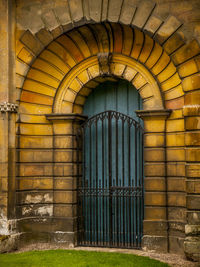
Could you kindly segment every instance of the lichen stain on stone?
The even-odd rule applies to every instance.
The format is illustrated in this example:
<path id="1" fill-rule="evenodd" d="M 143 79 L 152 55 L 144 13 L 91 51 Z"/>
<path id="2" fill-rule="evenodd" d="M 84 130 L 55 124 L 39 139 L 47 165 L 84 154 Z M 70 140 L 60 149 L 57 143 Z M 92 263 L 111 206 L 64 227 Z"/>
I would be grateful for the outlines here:
<path id="1" fill-rule="evenodd" d="M 53 214 L 53 205 L 49 205 L 51 206 L 45 206 L 39 207 L 37 211 L 38 215 L 44 216 L 44 215 L 48 216 L 52 216 Z"/>
<path id="2" fill-rule="evenodd" d="M 40 216 L 52 216 L 53 214 L 53 205 L 44 206 L 36 207 L 32 205 L 31 205 L 27 207 L 23 207 L 22 211 L 22 215 L 25 216 L 29 216 L 33 215 Z"/>
<path id="3" fill-rule="evenodd" d="M 25 201 L 25 203 L 35 203 L 48 202 L 52 202 L 53 200 L 52 196 L 49 196 L 51 195 L 47 193 L 43 195 L 39 194 L 35 195 L 31 195 L 31 194 L 26 196 Z"/>

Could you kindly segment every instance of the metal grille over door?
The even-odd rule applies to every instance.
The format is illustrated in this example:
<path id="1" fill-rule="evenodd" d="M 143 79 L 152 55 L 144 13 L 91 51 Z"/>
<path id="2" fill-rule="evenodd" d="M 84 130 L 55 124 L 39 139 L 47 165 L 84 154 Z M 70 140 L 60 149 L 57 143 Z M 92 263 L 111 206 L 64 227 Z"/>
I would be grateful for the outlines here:
<path id="1" fill-rule="evenodd" d="M 81 130 L 81 136 L 78 135 L 79 147 L 82 152 L 82 168 L 79 167 L 80 180 L 78 182 L 78 227 L 79 237 L 78 239 L 79 245 L 92 246 L 127 247 L 141 247 L 143 212 L 143 130 L 139 123 L 132 118 L 116 111 L 106 111 L 92 117 L 85 122 Z"/>

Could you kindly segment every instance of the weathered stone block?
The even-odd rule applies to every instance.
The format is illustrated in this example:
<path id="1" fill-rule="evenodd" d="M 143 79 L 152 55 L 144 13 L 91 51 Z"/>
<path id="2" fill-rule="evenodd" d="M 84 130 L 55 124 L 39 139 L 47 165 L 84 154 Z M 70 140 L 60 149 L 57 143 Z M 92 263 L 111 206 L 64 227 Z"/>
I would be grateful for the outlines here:
<path id="1" fill-rule="evenodd" d="M 144 158 L 145 162 L 152 161 L 150 162 L 155 161 L 165 161 L 165 156 L 164 149 L 162 148 L 145 148 L 144 153 Z"/>
<path id="2" fill-rule="evenodd" d="M 144 169 L 145 176 L 150 176 L 148 177 L 152 176 L 154 177 L 156 176 L 160 177 L 161 176 L 165 176 L 165 164 L 163 163 L 146 163 Z"/>
<path id="3" fill-rule="evenodd" d="M 110 2 L 109 0 L 108 15 L 108 20 L 111 22 L 117 22 L 119 19 L 119 14 L 120 16 L 123 1 L 121 0 L 111 0 Z"/>
<path id="4" fill-rule="evenodd" d="M 191 60 L 185 62 L 178 67 L 178 71 L 179 75 L 183 78 L 190 75 L 198 72 L 199 68 L 195 59 L 191 59 Z M 199 56 L 195 58 L 197 58 L 198 61 L 200 58 Z"/>
<path id="5" fill-rule="evenodd" d="M 185 126 L 186 130 L 200 130 L 200 115 L 199 117 L 195 116 L 197 117 L 186 117 L 185 120 Z"/>
<path id="6" fill-rule="evenodd" d="M 175 120 L 167 120 L 166 125 L 166 131 L 169 132 L 179 132 L 184 131 L 185 128 L 184 123 L 184 119 L 179 119 Z"/>
<path id="7" fill-rule="evenodd" d="M 72 217 L 77 216 L 77 209 L 76 205 L 72 205 L 68 204 L 67 205 L 59 204 L 60 205 L 55 205 L 54 208 L 54 216 L 59 217 Z"/>
<path id="8" fill-rule="evenodd" d="M 200 180 L 198 179 L 194 179 L 196 180 L 187 180 L 186 183 L 186 187 L 187 193 L 196 194 L 200 194 Z"/>
<path id="9" fill-rule="evenodd" d="M 178 86 L 181 82 L 181 81 L 177 72 L 173 75 L 173 76 L 166 81 L 162 82 L 161 87 L 163 91 L 166 91 L 174 87 Z"/>
<path id="10" fill-rule="evenodd" d="M 186 156 L 186 161 L 188 162 L 192 161 L 193 162 L 198 162 L 200 159 L 200 148 L 198 147 L 196 148 L 187 148 L 185 152 Z"/>
<path id="11" fill-rule="evenodd" d="M 182 237 L 170 236 L 169 239 L 169 252 L 176 254 L 180 254 L 183 255 L 184 253 L 183 248 L 184 238 Z"/>
<path id="12" fill-rule="evenodd" d="M 167 183 L 168 191 L 183 192 L 185 192 L 186 188 L 186 186 L 185 177 L 181 178 L 177 177 L 167 177 Z"/>
<path id="13" fill-rule="evenodd" d="M 167 222 L 165 221 L 158 221 L 144 220 L 143 223 L 143 234 L 146 235 L 164 236 L 168 235 L 167 234 Z"/>
<path id="14" fill-rule="evenodd" d="M 144 123 L 144 127 L 146 132 L 154 132 L 158 133 L 160 132 L 164 132 L 165 128 L 165 121 L 163 119 L 159 119 L 149 118 L 150 119 L 145 119 Z"/>
<path id="15" fill-rule="evenodd" d="M 120 22 L 126 24 L 126 25 L 131 23 L 132 19 L 136 9 L 135 2 L 134 0 L 124 0 L 123 2 L 120 18 Z"/>
<path id="16" fill-rule="evenodd" d="M 13 234 L 11 235 L 0 235 L 0 254 L 3 253 L 11 252 L 16 250 L 18 248 L 19 242 L 19 236 L 21 235 L 17 234 Z"/>
<path id="17" fill-rule="evenodd" d="M 166 187 L 165 182 L 165 178 L 161 177 L 145 177 L 144 181 L 146 193 L 148 191 L 165 191 Z"/>
<path id="18" fill-rule="evenodd" d="M 153 15 L 151 15 L 146 24 L 144 28 L 144 30 L 148 32 L 151 36 L 155 33 L 162 23 L 162 20 L 159 18 Z"/>
<path id="19" fill-rule="evenodd" d="M 53 195 L 52 191 L 44 191 L 34 192 L 30 192 L 26 191 L 28 192 L 18 192 L 16 196 L 16 200 L 18 204 L 33 204 L 48 203 L 52 203 L 53 201 Z"/>
<path id="20" fill-rule="evenodd" d="M 181 31 L 178 31 L 175 33 L 165 42 L 163 46 L 166 52 L 166 53 L 171 54 L 177 49 L 184 45 L 185 42 L 183 34 Z"/>
<path id="21" fill-rule="evenodd" d="M 93 21 L 98 22 L 100 22 L 101 16 L 102 1 L 99 0 L 95 1 L 89 0 L 89 11 L 90 17 Z M 107 9 L 106 10 L 107 12 Z"/>
<path id="22" fill-rule="evenodd" d="M 170 59 L 168 55 L 167 55 L 164 51 L 162 55 L 153 67 L 151 71 L 152 71 L 154 75 L 156 75 L 160 73 L 168 64 L 170 61 Z"/>
<path id="23" fill-rule="evenodd" d="M 166 136 L 166 143 L 167 147 L 175 147 L 184 146 L 185 142 L 184 137 L 184 133 L 167 133 Z"/>
<path id="24" fill-rule="evenodd" d="M 174 176 L 178 177 L 185 176 L 185 163 L 183 162 L 175 162 L 177 163 L 168 162 L 167 165 L 167 176 Z"/>
<path id="25" fill-rule="evenodd" d="M 196 163 L 196 164 L 194 163 L 190 163 L 192 164 L 186 164 L 186 176 L 189 177 L 199 178 L 200 176 L 200 164 Z"/>
<path id="26" fill-rule="evenodd" d="M 185 207 L 186 205 L 186 195 L 185 193 L 177 192 L 168 192 L 168 205 L 171 206 Z"/>
<path id="27" fill-rule="evenodd" d="M 50 233 L 56 231 L 60 231 L 67 232 L 69 231 L 74 232 L 77 228 L 77 224 L 76 219 L 70 217 L 68 218 L 46 218 L 46 219 L 35 217 L 37 218 L 32 217 L 31 219 L 29 218 L 25 218 L 18 221 L 18 228 L 20 232 L 31 232 L 36 234 L 41 233 Z"/>
<path id="28" fill-rule="evenodd" d="M 18 188 L 16 189 L 23 190 L 52 190 L 53 188 L 53 178 L 46 178 L 48 177 L 42 178 L 25 178 L 19 177 L 21 178 L 17 179 L 18 184 Z"/>
<path id="29" fill-rule="evenodd" d="M 186 221 L 186 217 L 187 211 L 185 207 L 168 207 L 168 218 L 170 221 L 174 221 L 175 223 L 177 222 L 181 222 L 181 221 L 185 223 Z M 182 230 L 182 228 L 177 228 L 178 231 Z"/>
<path id="30" fill-rule="evenodd" d="M 53 216 L 53 205 L 51 204 L 41 204 L 37 205 L 33 205 L 19 206 L 17 208 L 17 214 L 20 218 L 23 217 L 34 217 L 32 216 L 38 217 L 36 216 L 41 217 L 46 216 L 44 217 L 49 217 Z"/>
<path id="31" fill-rule="evenodd" d="M 147 147 L 160 147 L 164 146 L 164 134 L 145 134 L 144 137 L 144 146 Z"/>
<path id="32" fill-rule="evenodd" d="M 156 34 L 156 40 L 161 44 L 171 35 L 178 29 L 179 26 L 180 28 L 181 23 L 176 17 L 172 16 L 170 16 L 161 27 Z"/>
<path id="33" fill-rule="evenodd" d="M 200 225 L 192 225 L 186 224 L 185 227 L 185 234 L 191 236 L 192 236 L 195 235 L 193 236 L 200 235 Z"/>
<path id="34" fill-rule="evenodd" d="M 156 206 L 165 206 L 166 204 L 166 193 L 164 192 L 146 192 L 145 195 L 145 205 Z"/>
<path id="35" fill-rule="evenodd" d="M 186 200 L 187 198 L 187 208 L 190 209 L 200 210 L 200 195 L 187 195 Z"/>
<path id="36" fill-rule="evenodd" d="M 44 137 L 38 136 L 20 136 L 19 141 L 19 147 L 22 148 L 41 148 L 49 148 L 49 149 L 53 147 L 53 137 L 49 136 L 42 136 Z"/>
<path id="37" fill-rule="evenodd" d="M 29 163 L 21 163 L 16 165 L 19 166 L 19 176 L 26 176 L 24 177 L 30 176 L 34 176 L 38 177 L 43 176 L 50 176 L 52 175 L 53 167 L 52 165 L 47 163 L 41 164 L 37 163 L 33 164 Z"/>
<path id="38" fill-rule="evenodd" d="M 146 206 L 145 209 L 145 220 L 156 220 L 154 221 L 166 220 L 166 208 L 164 207 L 150 207 Z"/>
<path id="39" fill-rule="evenodd" d="M 167 252 L 167 237 L 162 236 L 158 236 L 144 235 L 142 239 L 142 246 L 144 250 L 153 250 L 159 252 Z"/>
<path id="40" fill-rule="evenodd" d="M 133 20 L 131 24 L 139 28 L 142 28 L 146 22 L 148 18 L 155 6 L 155 3 L 153 2 L 144 0 L 144 1 L 139 2 L 139 5 Z"/>
<path id="41" fill-rule="evenodd" d="M 187 238 L 184 243 L 184 251 L 187 257 L 192 260 L 196 261 L 200 261 L 200 252 L 199 254 L 200 248 L 200 239 L 193 237 L 195 238 L 190 237 L 192 238 Z"/>
<path id="42" fill-rule="evenodd" d="M 70 0 L 69 3 L 70 11 L 72 18 L 73 21 L 76 22 L 80 21 L 83 17 L 82 1 L 80 0 Z"/>
<path id="43" fill-rule="evenodd" d="M 187 222 L 190 224 L 200 224 L 200 211 L 189 211 L 188 209 L 187 214 Z"/>
<path id="44" fill-rule="evenodd" d="M 191 76 L 185 78 L 182 83 L 183 87 L 184 92 L 185 91 L 189 91 L 197 89 L 199 89 L 200 87 L 199 82 L 200 84 L 200 76 L 199 74 L 195 74 Z M 191 104 L 193 104 L 192 102 Z"/>
<path id="45" fill-rule="evenodd" d="M 184 161 L 185 159 L 185 150 L 182 148 L 183 149 L 179 148 L 181 149 L 175 148 L 167 148 L 166 151 L 166 160 L 169 161 Z"/>
<path id="46" fill-rule="evenodd" d="M 40 53 L 43 48 L 42 44 L 38 41 L 34 35 L 32 35 L 32 34 L 28 29 L 23 35 L 20 40 L 22 43 L 36 55 Z"/>
<path id="47" fill-rule="evenodd" d="M 188 59 L 196 55 L 200 52 L 200 48 L 198 42 L 195 40 L 194 40 L 189 43 L 190 44 L 185 45 L 179 49 L 174 54 L 172 57 L 173 62 L 177 65 L 182 63 Z"/>
<path id="48" fill-rule="evenodd" d="M 168 66 L 159 74 L 158 74 L 157 78 L 159 81 L 161 83 L 165 81 L 170 78 L 174 73 L 175 75 L 176 69 L 173 63 L 174 62 L 170 62 Z"/>

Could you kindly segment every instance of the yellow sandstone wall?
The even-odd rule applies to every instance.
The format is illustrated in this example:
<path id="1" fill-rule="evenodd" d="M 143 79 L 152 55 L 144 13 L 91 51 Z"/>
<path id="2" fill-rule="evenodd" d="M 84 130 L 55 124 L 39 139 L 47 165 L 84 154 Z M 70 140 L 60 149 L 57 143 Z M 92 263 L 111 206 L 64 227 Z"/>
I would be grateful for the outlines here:
<path id="1" fill-rule="evenodd" d="M 59 113 L 81 113 L 87 96 L 99 83 L 105 81 L 100 77 L 105 73 L 130 81 L 140 93 L 145 111 L 139 115 L 144 119 L 145 131 L 145 213 L 143 246 L 151 249 L 183 253 L 184 249 L 188 256 L 195 259 L 199 257 L 200 192 L 199 187 L 200 167 L 199 140 L 200 80 L 199 76 L 200 62 L 200 6 L 199 1 L 162 1 L 111 0 L 95 1 L 85 0 L 17 1 L 2 1 L 4 17 L 9 9 L 6 3 L 10 4 L 15 11 L 16 39 L 16 77 L 11 86 L 2 79 L 1 92 L 10 92 L 11 98 L 3 96 L 2 101 L 19 103 L 19 113 L 17 119 L 16 146 L 17 150 L 16 173 L 12 174 L 11 192 L 15 190 L 16 182 L 16 205 L 14 204 L 15 194 L 10 194 L 10 204 L 14 213 L 16 207 L 19 231 L 29 234 L 31 239 L 61 242 L 76 244 L 76 173 L 77 165 L 73 163 L 76 159 L 74 136 L 81 118 L 63 117 L 46 117 L 46 114 Z M 7 126 L 10 120 L 1 112 L 2 126 L 0 132 L 4 139 L 0 144 L 3 150 L 7 153 L 6 136 L 12 136 L 14 129 Z M 7 219 L 8 193 L 7 187 L 9 174 L 2 175 L 0 186 L 0 197 Z M 112 61 L 101 67 L 101 53 L 112 53 Z M 5 27 L 0 29 L 5 51 L 15 50 L 7 47 Z M 1 53 L 3 61 L 13 72 L 14 66 L 8 59 L 7 53 Z M 13 156 L 9 159 L 2 158 L 2 164 L 15 162 Z M 10 81 L 9 70 L 5 70 L 4 79 Z M 8 17 L 13 16 L 8 12 L 4 22 L 8 27 Z M 15 121 L 15 115 L 11 113 L 11 122 Z M 15 147 L 14 139 L 10 137 L 12 141 L 10 146 Z M 12 87 L 16 81 L 16 91 Z M 10 169 L 6 164 L 6 170 Z"/>

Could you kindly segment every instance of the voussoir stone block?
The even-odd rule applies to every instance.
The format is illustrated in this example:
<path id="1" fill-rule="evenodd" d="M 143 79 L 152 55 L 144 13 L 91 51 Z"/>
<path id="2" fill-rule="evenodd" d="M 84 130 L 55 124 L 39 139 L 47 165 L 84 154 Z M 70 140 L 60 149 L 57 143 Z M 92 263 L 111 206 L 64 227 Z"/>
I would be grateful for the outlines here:
<path id="1" fill-rule="evenodd" d="M 156 34 L 156 40 L 161 44 L 171 35 L 176 31 L 179 26 L 180 28 L 181 23 L 182 22 L 178 21 L 176 17 L 172 16 L 170 16 L 161 27 Z"/>
<path id="2" fill-rule="evenodd" d="M 151 36 L 155 33 L 162 23 L 162 20 L 159 18 L 153 15 L 148 19 L 148 20 L 144 28 L 144 31 L 148 32 Z"/>
<path id="3" fill-rule="evenodd" d="M 136 9 L 135 1 L 133 0 L 124 0 L 123 3 L 122 9 L 120 17 L 120 22 L 126 24 L 126 25 L 131 23 L 132 19 Z"/>
<path id="4" fill-rule="evenodd" d="M 22 43 L 36 55 L 40 53 L 43 48 L 43 46 L 41 42 L 37 39 L 36 38 L 28 29 L 22 36 L 20 40 Z"/>
<path id="5" fill-rule="evenodd" d="M 53 36 L 51 34 L 47 29 L 44 28 L 42 29 L 35 34 L 36 36 L 44 46 L 48 45 L 52 40 L 53 42 Z"/>
<path id="6" fill-rule="evenodd" d="M 137 28 L 142 28 L 145 24 L 148 18 L 155 6 L 155 3 L 153 1 L 149 1 L 143 0 L 145 1 L 141 1 L 139 5 L 133 20 L 132 23 L 132 25 L 139 27 Z"/>
<path id="7" fill-rule="evenodd" d="M 95 21 L 96 22 L 100 22 L 101 18 L 101 10 L 102 6 L 100 5 L 102 5 L 102 1 L 100 0 L 92 1 L 94 0 L 89 0 L 89 12 L 91 20 Z M 107 12 L 107 9 L 106 10 Z"/>
<path id="8" fill-rule="evenodd" d="M 76 22 L 80 21 L 83 17 L 82 1 L 80 0 L 69 0 L 69 5 L 71 16 L 73 21 Z"/>
<path id="9" fill-rule="evenodd" d="M 109 1 L 108 14 L 108 20 L 111 22 L 117 22 L 119 19 L 119 17 L 121 10 L 123 0 L 111 0 Z"/>
<path id="10" fill-rule="evenodd" d="M 180 64 L 194 56 L 200 53 L 200 48 L 198 42 L 195 40 L 194 40 L 189 43 L 190 44 L 185 45 L 179 49 L 172 55 L 172 59 L 175 64 L 176 65 Z"/>

